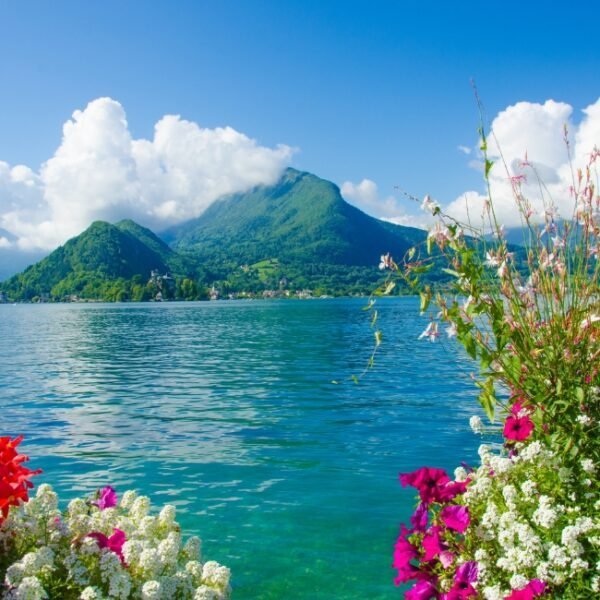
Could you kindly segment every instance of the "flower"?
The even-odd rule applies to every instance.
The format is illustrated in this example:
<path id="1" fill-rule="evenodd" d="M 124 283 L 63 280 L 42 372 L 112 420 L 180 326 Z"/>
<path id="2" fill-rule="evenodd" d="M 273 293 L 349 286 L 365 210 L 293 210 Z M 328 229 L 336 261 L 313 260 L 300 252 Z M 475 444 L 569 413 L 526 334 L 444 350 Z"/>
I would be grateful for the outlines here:
<path id="1" fill-rule="evenodd" d="M 410 518 L 411 523 L 415 531 L 420 532 L 424 532 L 427 526 L 428 518 L 428 511 L 427 504 L 421 502 L 415 510 L 413 514 Z"/>
<path id="2" fill-rule="evenodd" d="M 431 600 L 439 598 L 435 584 L 432 581 L 426 580 L 420 580 L 409 590 L 405 592 L 405 600 Z"/>
<path id="3" fill-rule="evenodd" d="M 440 517 L 445 525 L 449 528 L 460 533 L 464 533 L 469 526 L 470 520 L 469 510 L 466 506 L 458 505 L 453 505 L 451 506 L 445 506 L 440 513 Z"/>
<path id="4" fill-rule="evenodd" d="M 446 333 L 448 338 L 451 338 L 456 336 L 458 332 L 456 323 L 452 322 L 446 329 Z"/>
<path id="5" fill-rule="evenodd" d="M 534 428 L 534 424 L 528 415 L 521 417 L 516 417 L 512 415 L 507 418 L 504 428 L 503 434 L 508 440 L 519 441 L 524 441 L 530 436 Z"/>
<path id="6" fill-rule="evenodd" d="M 546 588 L 546 584 L 538 579 L 533 579 L 523 588 L 519 590 L 513 590 L 511 594 L 504 599 L 506 600 L 531 600 L 544 594 Z"/>
<path id="7" fill-rule="evenodd" d="M 424 551 L 423 561 L 427 562 L 432 560 L 441 555 L 446 550 L 446 546 L 442 541 L 440 535 L 443 529 L 439 526 L 433 526 L 428 529 L 423 538 L 422 542 L 422 546 L 425 552 Z"/>
<path id="8" fill-rule="evenodd" d="M 419 335 L 418 339 L 421 339 L 425 337 L 428 338 L 430 342 L 434 342 L 437 337 L 439 337 L 438 326 L 437 322 L 431 321 L 428 325 L 426 329 Z"/>
<path id="9" fill-rule="evenodd" d="M 439 213 L 441 208 L 439 204 L 435 201 L 431 200 L 430 196 L 426 195 L 421 205 L 421 209 L 425 211 L 429 212 L 434 216 Z"/>
<path id="10" fill-rule="evenodd" d="M 413 472 L 405 474 L 400 474 L 400 481 L 403 487 L 410 486 L 414 487 L 418 490 L 422 503 L 428 504 L 433 501 L 439 501 L 442 487 L 451 481 L 445 470 L 436 468 L 423 467 Z"/>
<path id="11" fill-rule="evenodd" d="M 443 600 L 460 600 L 471 597 L 477 596 L 477 592 L 471 584 L 477 581 L 478 571 L 478 562 L 470 561 L 460 565 L 457 569 L 454 578 L 454 584 L 448 593 L 443 596 Z"/>
<path id="12" fill-rule="evenodd" d="M 22 466 L 22 463 L 27 461 L 28 457 L 17 452 L 16 448 L 25 437 L 19 436 L 11 440 L 11 437 L 0 437 L 0 525 L 8 515 L 9 510 L 11 506 L 17 506 L 22 502 L 28 501 L 28 490 L 34 486 L 29 480 L 32 476 L 41 473 L 41 470 L 34 471 Z"/>
<path id="13" fill-rule="evenodd" d="M 383 270 L 387 268 L 392 268 L 393 264 L 393 261 L 391 256 L 390 253 L 386 253 L 385 255 L 381 255 L 380 259 L 379 270 Z"/>
<path id="14" fill-rule="evenodd" d="M 123 546 L 126 541 L 126 535 L 122 530 L 115 528 L 113 530 L 113 534 L 109 537 L 100 532 L 92 532 L 87 536 L 96 540 L 100 549 L 106 548 L 115 553 L 120 559 L 122 564 L 125 564 L 123 553 Z"/>
<path id="15" fill-rule="evenodd" d="M 418 576 L 419 572 L 414 566 L 411 561 L 418 557 L 418 553 L 417 548 L 408 540 L 408 536 L 413 532 L 402 525 L 400 535 L 395 546 L 393 568 L 398 570 L 398 575 L 395 580 L 396 585 L 406 582 Z"/>
<path id="16" fill-rule="evenodd" d="M 117 505 L 118 499 L 115 490 L 111 486 L 107 486 L 98 491 L 98 499 L 92 503 L 97 506 L 101 510 L 105 510 L 105 509 L 114 507 Z"/>

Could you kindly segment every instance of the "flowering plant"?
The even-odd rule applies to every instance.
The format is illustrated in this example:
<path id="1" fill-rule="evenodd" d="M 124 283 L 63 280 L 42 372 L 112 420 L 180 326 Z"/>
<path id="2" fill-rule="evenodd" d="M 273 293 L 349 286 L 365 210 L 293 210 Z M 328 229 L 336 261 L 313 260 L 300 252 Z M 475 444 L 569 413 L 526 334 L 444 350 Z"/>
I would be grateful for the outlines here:
<path id="1" fill-rule="evenodd" d="M 478 433 L 502 434 L 505 442 L 494 449 L 482 445 L 477 469 L 457 468 L 454 481 L 441 469 L 425 468 L 400 476 L 401 483 L 419 490 L 419 504 L 411 519 L 411 527 L 403 526 L 395 549 L 394 566 L 399 572 L 395 583 L 416 582 L 404 596 L 413 600 L 475 598 L 514 600 L 542 597 L 587 598 L 600 595 L 600 489 L 596 475 L 600 462 L 599 425 L 600 403 L 600 197 L 596 187 L 599 150 L 592 151 L 586 164 L 575 173 L 569 193 L 574 210 L 562 220 L 540 180 L 541 197 L 537 199 L 542 214 L 534 212 L 534 204 L 523 192 L 524 174 L 506 172 L 528 242 L 523 248 L 509 245 L 494 210 L 488 174 L 494 165 L 487 155 L 487 141 L 482 127 L 480 145 L 488 189 L 480 227 L 458 222 L 427 196 L 421 205 L 437 219 L 427 238 L 427 255 L 413 248 L 399 265 L 387 254 L 379 266 L 392 270 L 388 292 L 396 275 L 420 291 L 422 313 L 434 302 L 440 310 L 420 336 L 433 342 L 440 338 L 441 323 L 446 323 L 447 337 L 456 337 L 471 357 L 480 361 L 479 399 L 492 425 L 485 427 L 478 416 L 471 419 L 471 425 Z M 451 294 L 435 292 L 418 277 L 442 259 L 452 280 Z M 535 167 L 526 157 L 519 166 L 537 179 Z"/>
<path id="2" fill-rule="evenodd" d="M 38 486 L 36 496 L 28 500 L 26 494 L 12 501 L 10 509 L 0 524 L 0 598 L 9 600 L 54 598 L 92 600 L 139 598 L 145 600 L 175 599 L 224 600 L 230 597 L 230 570 L 213 561 L 201 562 L 199 537 L 191 537 L 183 544 L 180 528 L 175 519 L 175 506 L 165 505 L 158 515 L 151 515 L 149 498 L 128 490 L 119 498 L 115 490 L 108 486 L 99 491 L 95 498 L 71 500 L 66 511 L 59 511 L 57 495 L 48 484 Z M 0 491 L 8 484 L 3 470 L 0 474 Z M 34 472 L 21 472 L 22 478 Z"/>

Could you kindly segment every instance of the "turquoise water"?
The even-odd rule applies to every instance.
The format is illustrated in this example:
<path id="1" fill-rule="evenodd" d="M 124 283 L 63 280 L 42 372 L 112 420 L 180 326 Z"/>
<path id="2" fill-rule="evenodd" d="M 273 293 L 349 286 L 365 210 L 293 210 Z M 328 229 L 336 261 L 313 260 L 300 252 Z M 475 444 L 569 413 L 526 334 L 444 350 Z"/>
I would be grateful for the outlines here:
<path id="1" fill-rule="evenodd" d="M 45 469 L 38 480 L 51 482 L 66 499 L 112 483 L 119 491 L 132 487 L 150 495 L 154 504 L 173 503 L 180 509 L 179 519 L 187 532 L 201 535 L 206 556 L 232 567 L 235 599 L 389 599 L 402 596 L 392 583 L 391 554 L 400 521 L 409 518 L 413 495 L 399 486 L 396 474 L 425 464 L 449 468 L 474 457 L 478 441 L 468 428 L 468 418 L 475 410 L 476 391 L 468 375 L 475 369 L 453 342 L 433 344 L 415 339 L 428 322 L 419 316 L 415 298 L 378 300 L 384 343 L 373 370 L 359 383 L 331 384 L 361 372 L 369 358 L 373 336 L 362 299 L 106 305 L 0 305 L 0 409 L 2 434 L 26 434 L 25 452 L 31 456 L 30 466 Z"/>

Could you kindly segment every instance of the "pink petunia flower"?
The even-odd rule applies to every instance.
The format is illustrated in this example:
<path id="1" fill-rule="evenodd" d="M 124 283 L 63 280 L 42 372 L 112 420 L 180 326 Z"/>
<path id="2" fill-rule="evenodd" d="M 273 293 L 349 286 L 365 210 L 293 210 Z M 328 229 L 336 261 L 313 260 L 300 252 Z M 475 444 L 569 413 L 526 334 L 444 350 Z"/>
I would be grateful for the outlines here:
<path id="1" fill-rule="evenodd" d="M 424 552 L 423 561 L 427 562 L 432 560 L 439 556 L 446 548 L 441 539 L 440 534 L 442 528 L 438 526 L 431 526 L 426 532 L 422 541 L 422 545 Z"/>
<path id="2" fill-rule="evenodd" d="M 100 549 L 106 548 L 115 553 L 120 559 L 122 564 L 125 565 L 125 562 L 122 550 L 123 546 L 126 541 L 126 533 L 123 531 L 114 527 L 113 534 L 109 537 L 100 532 L 91 532 L 87 537 L 94 538 L 97 542 Z"/>
<path id="3" fill-rule="evenodd" d="M 464 481 L 459 482 L 453 481 L 449 482 L 439 489 L 439 501 L 446 502 L 452 500 L 458 495 L 465 493 L 468 485 L 471 481 L 469 477 Z"/>
<path id="4" fill-rule="evenodd" d="M 445 506 L 442 510 L 440 514 L 441 519 L 448 528 L 463 534 L 468 527 L 470 522 L 470 515 L 467 507 L 460 505 L 453 505 L 451 506 Z"/>
<path id="5" fill-rule="evenodd" d="M 462 564 L 458 567 L 454 577 L 454 583 L 450 591 L 442 596 L 442 600 L 462 600 L 477 596 L 477 592 L 472 584 L 477 581 L 478 571 L 478 566 L 476 562 L 471 561 Z"/>
<path id="6" fill-rule="evenodd" d="M 506 600 L 533 600 L 533 599 L 543 595 L 546 589 L 546 584 L 538 579 L 532 579 L 523 589 L 517 590 L 513 590 L 511 594 L 504 599 Z"/>
<path id="7" fill-rule="evenodd" d="M 409 581 L 417 577 L 421 573 L 411 562 L 419 556 L 416 547 L 408 540 L 408 536 L 413 532 L 402 525 L 400 535 L 396 543 L 394 551 L 394 557 L 393 568 L 398 570 L 398 574 L 395 580 L 396 585 Z"/>
<path id="8" fill-rule="evenodd" d="M 422 503 L 429 504 L 434 501 L 440 501 L 440 495 L 443 487 L 451 481 L 445 470 L 441 469 L 427 467 L 423 467 L 413 472 L 405 474 L 400 474 L 400 481 L 403 487 L 410 486 L 414 487 L 418 490 Z"/>
<path id="9" fill-rule="evenodd" d="M 435 583 L 433 581 L 425 580 L 420 580 L 412 588 L 405 592 L 405 600 L 437 600 L 439 597 Z"/>
<path id="10" fill-rule="evenodd" d="M 506 421 L 504 427 L 503 434 L 508 440 L 519 441 L 524 441 L 530 436 L 534 428 L 534 424 L 528 415 L 526 415 L 521 417 L 509 416 Z"/>
<path id="11" fill-rule="evenodd" d="M 100 510 L 106 510 L 104 509 L 115 507 L 117 504 L 118 498 L 116 493 L 114 489 L 110 486 L 106 486 L 98 492 L 98 496 L 97 500 L 93 502 Z"/>
<path id="12" fill-rule="evenodd" d="M 423 532 L 426 530 L 428 521 L 428 506 L 424 503 L 420 503 L 410 518 L 411 523 L 413 527 L 415 532 Z"/>

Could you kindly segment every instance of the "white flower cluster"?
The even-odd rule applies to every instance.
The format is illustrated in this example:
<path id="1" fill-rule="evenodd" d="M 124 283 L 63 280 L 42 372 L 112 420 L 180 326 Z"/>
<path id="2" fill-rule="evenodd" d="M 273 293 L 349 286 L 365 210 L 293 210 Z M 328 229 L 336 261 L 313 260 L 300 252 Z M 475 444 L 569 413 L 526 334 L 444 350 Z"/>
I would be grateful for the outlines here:
<path id="1" fill-rule="evenodd" d="M 483 598 L 490 600 L 502 599 L 510 595 L 512 590 L 521 590 L 534 578 L 546 583 L 549 590 L 574 588 L 575 595 L 564 596 L 571 598 L 595 597 L 600 580 L 600 495 L 598 482 L 586 478 L 596 470 L 595 462 L 587 458 L 565 465 L 564 457 L 552 451 L 538 440 L 527 444 L 518 444 L 515 453 L 510 456 L 495 452 L 488 446 L 480 446 L 481 466 L 469 476 L 471 482 L 463 498 L 471 513 L 474 535 L 470 538 L 471 550 L 465 560 L 476 560 L 478 564 L 478 577 L 477 586 Z"/>
<path id="2" fill-rule="evenodd" d="M 34 498 L 20 507 L 12 509 L 8 517 L 0 527 L 0 547 L 6 554 L 18 557 L 3 573 L 4 584 L 0 590 L 0 598 L 4 600 L 39 600 L 47 598 L 79 598 L 83 600 L 134 599 L 149 600 L 227 600 L 231 594 L 229 569 L 213 561 L 201 562 L 199 537 L 191 537 L 182 545 L 180 529 L 175 519 L 175 507 L 167 505 L 154 517 L 150 512 L 150 500 L 131 491 L 126 492 L 118 504 L 101 509 L 91 501 L 76 499 L 70 502 L 64 514 L 59 511 L 57 496 L 48 485 L 40 485 Z"/>

